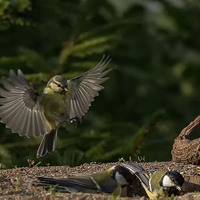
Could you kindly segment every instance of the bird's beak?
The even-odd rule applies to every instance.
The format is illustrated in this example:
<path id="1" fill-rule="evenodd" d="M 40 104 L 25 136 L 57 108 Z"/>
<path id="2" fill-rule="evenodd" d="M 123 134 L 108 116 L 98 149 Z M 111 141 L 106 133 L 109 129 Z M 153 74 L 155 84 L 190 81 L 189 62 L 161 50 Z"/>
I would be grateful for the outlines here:
<path id="1" fill-rule="evenodd" d="M 64 91 L 67 92 L 69 91 L 67 85 L 65 88 L 64 86 Z"/>
<path id="2" fill-rule="evenodd" d="M 176 186 L 176 189 L 180 192 L 181 191 L 181 187 L 180 186 Z"/>
<path id="3" fill-rule="evenodd" d="M 61 92 L 62 94 L 66 94 L 68 91 L 68 87 L 66 86 L 67 87 L 62 87 L 62 91 Z"/>

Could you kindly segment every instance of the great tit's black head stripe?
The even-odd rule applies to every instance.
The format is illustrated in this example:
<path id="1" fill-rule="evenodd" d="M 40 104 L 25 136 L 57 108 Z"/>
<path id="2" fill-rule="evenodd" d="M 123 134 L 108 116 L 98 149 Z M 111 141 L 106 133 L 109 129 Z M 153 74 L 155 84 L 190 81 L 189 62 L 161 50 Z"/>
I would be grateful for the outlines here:
<path id="1" fill-rule="evenodd" d="M 184 182 L 184 179 L 182 175 L 176 171 L 168 171 L 165 175 L 169 176 L 172 181 L 177 185 L 182 186 Z"/>

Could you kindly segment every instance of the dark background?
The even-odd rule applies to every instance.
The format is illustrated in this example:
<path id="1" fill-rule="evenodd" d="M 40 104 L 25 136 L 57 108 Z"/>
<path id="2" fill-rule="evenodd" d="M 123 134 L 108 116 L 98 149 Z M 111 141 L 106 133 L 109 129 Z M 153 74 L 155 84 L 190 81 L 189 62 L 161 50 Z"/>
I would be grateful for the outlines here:
<path id="1" fill-rule="evenodd" d="M 5 124 L 0 124 L 0 168 L 7 168 L 18 166 L 28 166 L 28 159 L 36 161 L 31 164 L 49 165 L 62 165 L 67 164 L 71 166 L 78 165 L 84 162 L 103 162 L 116 161 L 122 157 L 126 159 L 130 156 L 134 159 L 149 161 L 163 161 L 170 160 L 173 141 L 183 128 L 199 114 L 200 108 L 200 0 L 193 0 L 89 0 L 1 0 L 0 5 L 0 75 L 8 76 L 9 69 L 17 70 L 19 68 L 26 74 L 26 78 L 33 83 L 36 89 L 41 92 L 50 77 L 58 73 L 69 79 L 84 72 L 97 64 L 105 53 L 113 59 L 108 67 L 114 69 L 109 73 L 110 79 L 104 84 L 105 88 L 95 100 L 80 125 L 71 127 L 69 131 L 60 128 L 56 151 L 40 159 L 36 159 L 35 155 L 41 138 L 33 139 L 22 138 L 5 128 Z"/>

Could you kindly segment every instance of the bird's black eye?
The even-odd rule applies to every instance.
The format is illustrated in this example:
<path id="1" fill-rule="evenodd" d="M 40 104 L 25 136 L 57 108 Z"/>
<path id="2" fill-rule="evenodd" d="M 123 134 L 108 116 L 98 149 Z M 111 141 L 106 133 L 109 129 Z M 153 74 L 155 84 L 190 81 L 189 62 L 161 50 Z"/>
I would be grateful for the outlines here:
<path id="1" fill-rule="evenodd" d="M 63 86 L 59 83 L 55 83 L 58 87 L 62 87 Z"/>
<path id="2" fill-rule="evenodd" d="M 61 84 L 54 81 L 53 83 L 59 87 L 63 87 L 62 86 Z"/>

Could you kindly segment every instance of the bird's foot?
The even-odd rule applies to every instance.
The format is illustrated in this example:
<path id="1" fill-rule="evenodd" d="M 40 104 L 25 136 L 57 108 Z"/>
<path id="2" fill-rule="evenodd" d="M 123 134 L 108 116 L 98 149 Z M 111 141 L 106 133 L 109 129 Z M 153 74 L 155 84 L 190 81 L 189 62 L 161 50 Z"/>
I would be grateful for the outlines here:
<path id="1" fill-rule="evenodd" d="M 82 123 L 82 118 L 80 117 L 73 117 L 75 118 L 66 119 L 63 121 L 70 124 L 74 122 L 78 123 L 76 124 Z"/>
<path id="2" fill-rule="evenodd" d="M 81 124 L 83 120 L 82 119 L 81 117 L 75 117 L 75 119 L 76 123 L 77 123 Z"/>

